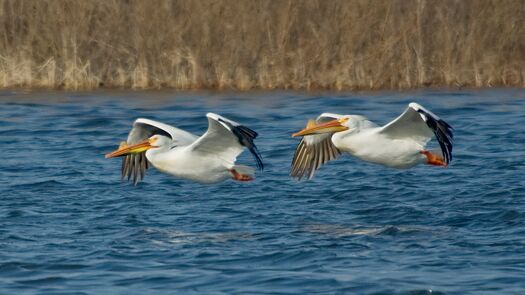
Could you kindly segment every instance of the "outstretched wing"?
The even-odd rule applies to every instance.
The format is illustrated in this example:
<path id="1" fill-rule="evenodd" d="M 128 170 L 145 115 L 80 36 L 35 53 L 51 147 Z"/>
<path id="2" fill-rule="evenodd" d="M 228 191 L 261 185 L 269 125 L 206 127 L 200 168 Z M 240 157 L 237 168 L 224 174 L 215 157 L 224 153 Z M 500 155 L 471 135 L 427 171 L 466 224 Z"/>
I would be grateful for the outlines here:
<path id="1" fill-rule="evenodd" d="M 127 141 L 123 144 L 132 145 L 144 141 L 154 135 L 162 135 L 171 138 L 175 145 L 189 145 L 197 139 L 197 136 L 183 130 L 154 120 L 140 118 L 135 121 L 131 130 L 128 135 Z M 127 155 L 123 158 L 121 172 L 123 178 L 132 179 L 135 185 L 144 178 L 145 173 L 149 166 L 149 164 L 146 158 L 145 152 L 132 154 Z"/>
<path id="2" fill-rule="evenodd" d="M 334 145 L 331 140 L 333 133 L 325 133 L 323 134 L 307 135 L 302 138 L 295 151 L 291 166 L 290 176 L 299 180 L 300 180 L 304 177 L 311 179 L 314 175 L 315 171 L 322 165 L 331 160 L 337 158 L 341 153 Z M 324 113 L 315 120 L 310 120 L 307 126 L 329 122 L 329 121 L 341 118 L 343 116 L 336 114 Z"/>
<path id="3" fill-rule="evenodd" d="M 447 164 L 452 160 L 452 151 L 453 147 L 452 143 L 453 139 L 452 127 L 447 123 L 434 114 L 417 103 L 412 102 L 402 114 L 394 120 L 383 127 L 379 132 L 393 138 L 411 138 L 417 141 L 424 147 L 432 137 L 435 136 L 440 146 L 444 159 Z"/>
<path id="4" fill-rule="evenodd" d="M 207 131 L 191 145 L 192 151 L 208 154 L 213 154 L 230 164 L 233 165 L 238 155 L 246 148 L 250 151 L 256 163 L 257 167 L 261 170 L 263 169 L 263 163 L 260 155 L 254 143 L 254 139 L 259 135 L 255 131 L 238 123 L 213 113 L 207 113 L 209 127 Z"/>

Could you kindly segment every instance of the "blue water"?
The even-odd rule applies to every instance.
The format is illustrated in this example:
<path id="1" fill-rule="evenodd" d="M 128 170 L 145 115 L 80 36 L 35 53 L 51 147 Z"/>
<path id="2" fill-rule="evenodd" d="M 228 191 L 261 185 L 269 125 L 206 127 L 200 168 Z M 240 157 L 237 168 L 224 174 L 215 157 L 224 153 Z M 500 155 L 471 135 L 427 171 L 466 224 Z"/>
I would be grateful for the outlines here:
<path id="1" fill-rule="evenodd" d="M 516 89 L 353 93 L 304 93 L 282 92 L 223 93 L 126 92 L 122 91 L 74 93 L 58 92 L 0 92 L 0 131 L 2 158 L 0 164 L 0 294 L 313 294 L 524 294 L 525 287 L 525 91 Z M 443 118 L 455 128 L 454 160 L 448 168 L 421 166 L 405 171 L 390 169 L 356 160 L 347 155 L 322 167 L 311 182 L 296 182 L 288 177 L 290 162 L 298 139 L 289 136 L 304 126 L 307 119 L 326 111 L 348 114 L 362 114 L 382 125 L 402 112 L 410 101 L 417 101 Z M 133 120 L 138 117 L 153 118 L 201 134 L 206 128 L 205 112 L 216 112 L 243 123 L 259 132 L 257 143 L 265 164 L 265 170 L 251 183 L 226 182 L 215 185 L 202 185 L 173 178 L 150 168 L 143 183 L 136 186 L 120 181 L 120 160 L 103 158 L 125 137 Z M 239 163 L 254 164 L 248 153 L 239 158 Z"/>

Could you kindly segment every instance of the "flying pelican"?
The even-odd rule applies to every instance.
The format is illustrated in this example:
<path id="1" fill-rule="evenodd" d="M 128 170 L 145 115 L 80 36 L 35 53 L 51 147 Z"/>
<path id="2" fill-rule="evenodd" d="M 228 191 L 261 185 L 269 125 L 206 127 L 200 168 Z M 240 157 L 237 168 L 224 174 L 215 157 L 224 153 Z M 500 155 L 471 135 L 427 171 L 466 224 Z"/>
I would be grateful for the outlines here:
<path id="1" fill-rule="evenodd" d="M 208 129 L 200 138 L 184 130 L 157 121 L 141 118 L 135 121 L 126 142 L 122 142 L 118 149 L 106 155 L 106 158 L 120 157 L 124 156 L 121 172 L 123 178 L 132 179 L 135 185 L 142 180 L 146 171 L 150 165 L 165 173 L 202 183 L 215 183 L 231 178 L 238 181 L 249 181 L 253 179 L 254 169 L 250 167 L 235 164 L 236 158 L 246 147 L 251 152 L 259 169 L 264 169 L 261 157 L 253 141 L 259 135 L 254 131 L 233 121 L 212 113 L 207 113 Z"/>
<path id="2" fill-rule="evenodd" d="M 394 168 L 407 169 L 422 163 L 440 166 L 447 166 L 452 159 L 452 127 L 433 113 L 413 101 L 401 115 L 389 123 L 382 127 L 370 121 L 366 117 L 358 115 L 343 115 L 324 113 L 315 120 L 309 120 L 306 128 L 292 135 L 294 137 L 303 136 L 295 151 L 291 169 L 290 176 L 298 179 L 305 178 L 311 179 L 318 168 L 327 162 L 336 158 L 344 151 L 362 160 Z M 440 150 L 426 150 L 425 147 L 434 135 L 440 146 Z"/>

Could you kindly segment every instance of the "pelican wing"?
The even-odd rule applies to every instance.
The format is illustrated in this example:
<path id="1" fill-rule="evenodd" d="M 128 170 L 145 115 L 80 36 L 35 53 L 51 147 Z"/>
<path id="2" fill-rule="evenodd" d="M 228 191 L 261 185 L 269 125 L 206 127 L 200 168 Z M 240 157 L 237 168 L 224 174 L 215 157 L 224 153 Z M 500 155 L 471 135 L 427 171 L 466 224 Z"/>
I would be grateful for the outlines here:
<path id="1" fill-rule="evenodd" d="M 233 165 L 238 155 L 246 148 L 251 152 L 258 168 L 262 171 L 263 165 L 261 157 L 254 143 L 254 139 L 259 135 L 254 131 L 238 123 L 213 113 L 208 113 L 207 116 L 209 125 L 207 131 L 191 145 L 192 151 L 208 154 L 213 154 L 227 162 Z"/>
<path id="2" fill-rule="evenodd" d="M 453 129 L 450 125 L 428 110 L 416 103 L 412 102 L 400 116 L 380 129 L 379 132 L 388 136 L 391 138 L 411 138 L 418 142 L 424 147 L 432 137 L 435 136 L 440 146 L 444 159 L 447 164 L 452 160 L 452 151 Z"/>
<path id="3" fill-rule="evenodd" d="M 188 132 L 178 128 L 156 121 L 148 119 L 140 118 L 134 122 L 133 127 L 128 136 L 127 143 L 132 144 L 141 142 L 156 134 L 165 136 L 171 138 L 176 146 L 189 145 L 194 142 L 198 137 Z"/>
<path id="4" fill-rule="evenodd" d="M 162 135 L 172 139 L 175 145 L 189 145 L 197 139 L 197 136 L 183 130 L 154 120 L 140 118 L 135 121 L 131 130 L 128 135 L 127 142 L 124 144 L 132 145 L 146 140 L 153 135 Z M 145 152 L 126 155 L 123 159 L 121 171 L 123 179 L 127 177 L 127 180 L 133 179 L 134 184 L 136 184 L 143 179 L 145 173 L 149 166 L 149 164 L 146 158 Z"/>
<path id="5" fill-rule="evenodd" d="M 308 135 L 303 137 L 297 147 L 292 162 L 290 176 L 299 180 L 300 180 L 304 177 L 311 179 L 314 175 L 315 171 L 322 165 L 331 160 L 337 158 L 341 153 L 334 145 L 331 140 L 333 133 L 325 133 L 323 134 Z M 328 122 L 342 117 L 341 115 L 326 113 L 322 113 L 315 121 L 311 120 L 308 124 L 319 124 Z"/>

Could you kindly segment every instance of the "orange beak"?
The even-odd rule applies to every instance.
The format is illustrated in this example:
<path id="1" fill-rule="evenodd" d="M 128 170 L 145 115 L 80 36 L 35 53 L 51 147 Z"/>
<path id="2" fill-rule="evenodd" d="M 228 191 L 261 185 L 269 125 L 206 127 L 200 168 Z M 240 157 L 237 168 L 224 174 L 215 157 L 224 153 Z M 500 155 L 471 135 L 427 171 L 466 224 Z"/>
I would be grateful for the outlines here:
<path id="1" fill-rule="evenodd" d="M 145 151 L 151 148 L 155 148 L 157 146 L 152 146 L 150 141 L 148 138 L 148 140 L 138 143 L 134 145 L 121 144 L 121 146 L 116 150 L 112 152 L 105 155 L 105 158 L 111 158 L 116 157 L 123 156 L 134 153 L 140 153 Z"/>
<path id="2" fill-rule="evenodd" d="M 344 131 L 350 129 L 342 124 L 349 120 L 346 118 L 341 118 L 343 119 L 333 120 L 322 124 L 316 125 L 309 122 L 306 128 L 296 133 L 292 134 L 292 137 L 304 136 L 314 134 L 319 134 Z"/>

